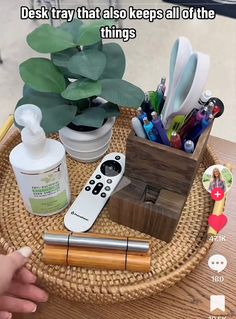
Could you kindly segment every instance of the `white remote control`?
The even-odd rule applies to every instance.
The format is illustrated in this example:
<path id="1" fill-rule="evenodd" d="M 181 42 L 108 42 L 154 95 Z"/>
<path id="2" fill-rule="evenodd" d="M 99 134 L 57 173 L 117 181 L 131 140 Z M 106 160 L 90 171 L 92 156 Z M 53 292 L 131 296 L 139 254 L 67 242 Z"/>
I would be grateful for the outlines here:
<path id="1" fill-rule="evenodd" d="M 66 228 L 71 231 L 76 232 L 84 232 L 90 229 L 94 223 L 115 188 L 121 179 L 124 173 L 125 167 L 125 155 L 120 153 L 114 153 L 109 154 L 105 156 L 86 184 L 83 189 L 77 197 L 72 205 L 69 209 L 64 218 L 64 223 Z"/>

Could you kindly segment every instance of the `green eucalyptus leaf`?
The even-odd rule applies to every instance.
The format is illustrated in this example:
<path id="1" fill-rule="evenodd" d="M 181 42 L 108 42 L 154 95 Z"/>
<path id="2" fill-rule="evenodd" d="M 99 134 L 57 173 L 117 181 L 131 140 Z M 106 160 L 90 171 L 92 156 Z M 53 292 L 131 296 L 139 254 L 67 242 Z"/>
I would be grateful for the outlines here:
<path id="1" fill-rule="evenodd" d="M 80 34 L 80 30 L 83 24 L 83 22 L 81 20 L 75 19 L 73 21 L 69 22 L 65 22 L 61 24 L 58 28 L 59 29 L 63 30 L 71 34 L 73 38 L 74 42 L 75 42 L 77 38 L 78 38 Z"/>
<path id="2" fill-rule="evenodd" d="M 80 79 L 80 80 L 84 79 L 83 77 L 77 74 L 73 73 L 68 70 L 68 68 L 64 67 L 57 67 L 60 71 L 66 78 L 73 79 Z"/>
<path id="3" fill-rule="evenodd" d="M 79 80 L 70 84 L 61 94 L 65 99 L 74 100 L 78 100 L 83 99 L 94 96 L 100 95 L 102 88 L 101 83 L 100 83 L 96 81 L 85 80 L 79 81 Z"/>
<path id="4" fill-rule="evenodd" d="M 83 78 L 79 75 L 69 71 L 68 68 L 68 63 L 70 58 L 77 53 L 78 53 L 78 49 L 74 48 L 70 48 L 60 52 L 54 53 L 51 54 L 51 59 L 54 65 L 56 65 L 58 69 L 62 72 L 65 77 L 70 78 L 77 79 L 81 79 Z"/>
<path id="5" fill-rule="evenodd" d="M 52 105 L 54 106 L 62 104 L 71 104 L 71 101 L 69 101 L 63 98 L 60 94 L 56 93 L 52 93 L 40 92 L 33 89 L 29 86 L 25 84 L 23 88 L 23 97 L 28 97 L 31 101 L 30 103 L 37 105 L 45 105 L 45 107 L 49 107 Z"/>
<path id="6" fill-rule="evenodd" d="M 73 40 L 73 35 L 68 32 L 58 28 L 52 27 L 51 25 L 47 24 L 43 24 L 37 28 L 27 36 L 27 42 L 30 47 L 38 52 L 43 53 L 51 53 L 56 52 L 67 49 L 68 48 L 75 47 L 76 45 Z"/>
<path id="7" fill-rule="evenodd" d="M 61 93 L 66 87 L 66 82 L 64 77 L 61 73 L 49 59 L 41 58 L 31 58 L 21 63 L 19 67 L 20 75 L 23 81 L 27 84 L 34 89 L 38 91 L 43 92 Z"/>
<path id="8" fill-rule="evenodd" d="M 106 56 L 107 61 L 106 64 L 105 68 L 101 76 L 101 78 L 107 79 L 108 78 L 116 78 L 121 79 L 123 76 L 125 69 L 126 61 L 124 53 L 122 49 L 119 44 L 113 43 L 108 43 L 103 45 L 103 47 L 102 51 Z"/>
<path id="9" fill-rule="evenodd" d="M 77 107 L 78 110 L 81 111 L 85 110 L 85 109 L 89 108 L 90 104 L 90 102 L 88 98 L 84 98 L 86 99 L 81 99 L 77 101 L 71 101 L 72 103 L 74 102 Z"/>
<path id="10" fill-rule="evenodd" d="M 119 79 L 103 79 L 99 81 L 102 85 L 102 91 L 100 95 L 102 97 L 108 101 L 117 104 L 121 106 L 132 107 L 139 107 L 143 101 L 145 97 L 144 93 L 141 89 L 134 85 L 126 81 Z"/>
<path id="11" fill-rule="evenodd" d="M 100 20 L 89 24 L 85 24 L 81 27 L 79 36 L 77 37 L 76 42 L 79 45 L 86 46 L 94 44 L 101 40 L 100 33 L 100 28 L 103 26 L 109 26 L 109 27 L 115 24 L 114 21 L 110 20 Z"/>
<path id="12" fill-rule="evenodd" d="M 77 111 L 77 107 L 73 105 L 63 104 L 56 104 L 56 100 L 54 100 L 54 103 L 50 103 L 50 101 L 53 101 L 53 98 L 46 97 L 42 97 L 42 99 L 36 98 L 32 96 L 25 96 L 18 101 L 16 108 L 24 104 L 35 104 L 41 109 L 43 117 L 41 124 L 42 127 L 47 134 L 55 132 L 72 122 L 75 117 Z"/>
<path id="13" fill-rule="evenodd" d="M 51 58 L 54 64 L 59 67 L 68 67 L 68 60 L 74 55 L 78 53 L 78 49 L 74 48 L 70 48 L 59 52 L 53 53 L 51 54 Z"/>
<path id="14" fill-rule="evenodd" d="M 73 73 L 78 74 L 85 77 L 93 80 L 97 80 L 100 76 L 102 73 L 105 67 L 106 63 L 106 57 L 104 53 L 95 49 L 90 49 L 92 50 L 86 50 L 78 53 L 72 56 L 69 61 L 68 66 L 69 71 Z"/>
<path id="15" fill-rule="evenodd" d="M 81 114 L 77 115 L 73 121 L 73 124 L 77 125 L 81 125 L 85 126 L 94 127 L 98 128 L 102 126 L 105 118 L 106 118 L 106 111 L 103 109 L 99 107 L 92 107 L 83 111 Z"/>
<path id="16" fill-rule="evenodd" d="M 103 45 L 102 40 L 100 40 L 100 41 L 94 44 L 86 46 L 83 46 L 83 50 L 94 49 L 98 49 L 96 50 L 102 51 Z"/>
<path id="17" fill-rule="evenodd" d="M 118 105 L 110 102 L 107 102 L 100 106 L 100 108 L 104 109 L 106 112 L 106 118 L 114 117 L 118 117 L 120 115 L 120 111 Z"/>

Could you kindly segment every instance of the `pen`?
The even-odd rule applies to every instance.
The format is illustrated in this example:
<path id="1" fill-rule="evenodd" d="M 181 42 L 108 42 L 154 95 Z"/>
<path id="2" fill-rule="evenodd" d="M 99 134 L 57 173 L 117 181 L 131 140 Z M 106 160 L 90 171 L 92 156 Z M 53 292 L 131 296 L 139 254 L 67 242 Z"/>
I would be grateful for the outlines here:
<path id="1" fill-rule="evenodd" d="M 207 103 L 212 96 L 212 92 L 209 90 L 207 90 L 203 92 L 200 97 L 198 101 L 198 109 L 207 104 Z"/>
<path id="2" fill-rule="evenodd" d="M 198 123 L 192 132 L 188 135 L 187 139 L 189 139 L 193 141 L 196 145 L 197 140 L 199 137 L 203 132 L 210 124 L 214 119 L 214 116 L 211 114 L 210 114 L 208 119 L 204 118 L 205 119 L 202 119 L 201 123 Z"/>
<path id="3" fill-rule="evenodd" d="M 133 128 L 137 136 L 142 138 L 146 138 L 146 134 L 145 133 L 142 125 L 140 121 L 137 117 L 133 117 L 131 121 L 132 125 Z"/>
<path id="4" fill-rule="evenodd" d="M 182 142 L 180 136 L 177 132 L 173 131 L 171 135 L 170 144 L 171 147 L 178 149 L 182 149 Z"/>
<path id="5" fill-rule="evenodd" d="M 12 126 L 14 122 L 14 118 L 13 115 L 10 115 L 7 120 L 4 124 L 2 128 L 0 128 L 0 141 L 3 140 L 3 139 Z"/>
<path id="6" fill-rule="evenodd" d="M 152 120 L 153 125 L 158 135 L 158 139 L 160 142 L 160 143 L 165 145 L 170 146 L 170 142 L 169 140 L 163 124 L 161 118 L 159 117 L 158 116 L 156 112 L 152 112 L 151 114 L 153 119 Z"/>
<path id="7" fill-rule="evenodd" d="M 214 107 L 217 107 L 217 113 L 215 110 L 216 115 L 215 116 L 216 118 L 221 116 L 223 114 L 224 110 L 224 104 L 219 98 L 213 97 L 208 101 L 208 105 L 211 101 L 214 105 Z"/>
<path id="8" fill-rule="evenodd" d="M 167 78 L 163 77 L 162 76 L 160 84 L 157 87 L 156 93 L 158 102 L 158 110 L 154 110 L 158 113 L 159 116 L 161 112 L 164 105 L 164 96 L 166 88 L 165 81 L 166 83 L 166 79 Z"/>
<path id="9" fill-rule="evenodd" d="M 208 107 L 206 106 L 202 108 L 197 112 L 196 116 L 196 120 L 197 122 L 201 122 L 203 119 L 207 117 L 208 111 Z"/>
<path id="10" fill-rule="evenodd" d="M 191 131 L 196 124 L 196 115 L 198 111 L 195 107 L 187 116 L 183 125 L 178 132 L 182 140 L 185 140 L 188 133 L 189 132 Z"/>
<path id="11" fill-rule="evenodd" d="M 169 140 L 171 136 L 171 134 L 173 131 L 179 132 L 179 131 L 183 125 L 185 121 L 185 116 L 183 115 L 176 115 L 173 120 L 171 124 L 170 129 L 169 127 L 167 134 Z"/>
<path id="12" fill-rule="evenodd" d="M 193 153 L 194 151 L 194 144 L 192 140 L 187 140 L 186 142 L 185 140 L 184 147 L 185 152 L 189 153 Z"/>
<path id="13" fill-rule="evenodd" d="M 157 135 L 155 133 L 153 127 L 154 129 L 153 123 L 148 121 L 147 117 L 144 117 L 143 119 L 144 123 L 143 127 L 147 135 L 149 140 L 156 142 L 157 142 Z"/>
<path id="14" fill-rule="evenodd" d="M 151 108 L 157 112 L 159 115 L 159 106 L 160 102 L 157 94 L 155 91 L 148 91 L 149 100 L 150 102 Z"/>
<path id="15" fill-rule="evenodd" d="M 143 102 L 142 101 L 141 109 L 142 109 L 145 114 L 146 112 L 146 114 L 149 120 L 150 119 L 151 121 L 151 113 L 153 110 L 151 106 L 148 93 L 145 93 L 145 98 Z"/>
<path id="16" fill-rule="evenodd" d="M 143 119 L 148 116 L 147 115 L 147 114 L 143 111 L 141 107 L 140 106 L 137 110 L 137 116 L 141 123 L 143 124 L 144 123 Z"/>
<path id="17" fill-rule="evenodd" d="M 219 106 L 215 105 L 212 109 L 212 115 L 215 117 L 219 117 L 217 116 L 221 111 L 221 110 Z"/>

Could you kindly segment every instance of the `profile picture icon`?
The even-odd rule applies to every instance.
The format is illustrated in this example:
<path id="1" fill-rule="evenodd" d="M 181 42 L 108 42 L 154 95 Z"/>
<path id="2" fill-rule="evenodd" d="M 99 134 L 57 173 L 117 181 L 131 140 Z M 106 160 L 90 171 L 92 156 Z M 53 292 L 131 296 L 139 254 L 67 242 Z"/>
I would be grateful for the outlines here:
<path id="1" fill-rule="evenodd" d="M 220 189 L 226 193 L 231 187 L 233 182 L 233 176 L 229 169 L 226 167 L 222 165 L 213 165 L 209 167 L 208 167 L 204 173 L 203 176 L 202 180 L 204 188 L 210 193 L 211 193 L 213 189 Z"/>

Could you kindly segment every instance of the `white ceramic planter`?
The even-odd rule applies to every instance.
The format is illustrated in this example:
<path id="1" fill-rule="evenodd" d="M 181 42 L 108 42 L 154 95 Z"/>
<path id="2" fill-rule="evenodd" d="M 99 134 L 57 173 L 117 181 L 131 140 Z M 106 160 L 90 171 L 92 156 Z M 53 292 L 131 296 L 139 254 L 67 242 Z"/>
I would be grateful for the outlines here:
<path id="1" fill-rule="evenodd" d="M 106 123 L 101 127 L 95 130 L 86 132 L 81 132 L 73 130 L 67 127 L 62 128 L 59 132 L 59 136 L 61 141 L 64 145 L 67 152 L 70 156 L 82 162 L 93 162 L 97 160 L 104 155 L 107 150 L 109 146 L 112 135 L 112 128 L 115 122 L 115 117 L 107 119 Z"/>

